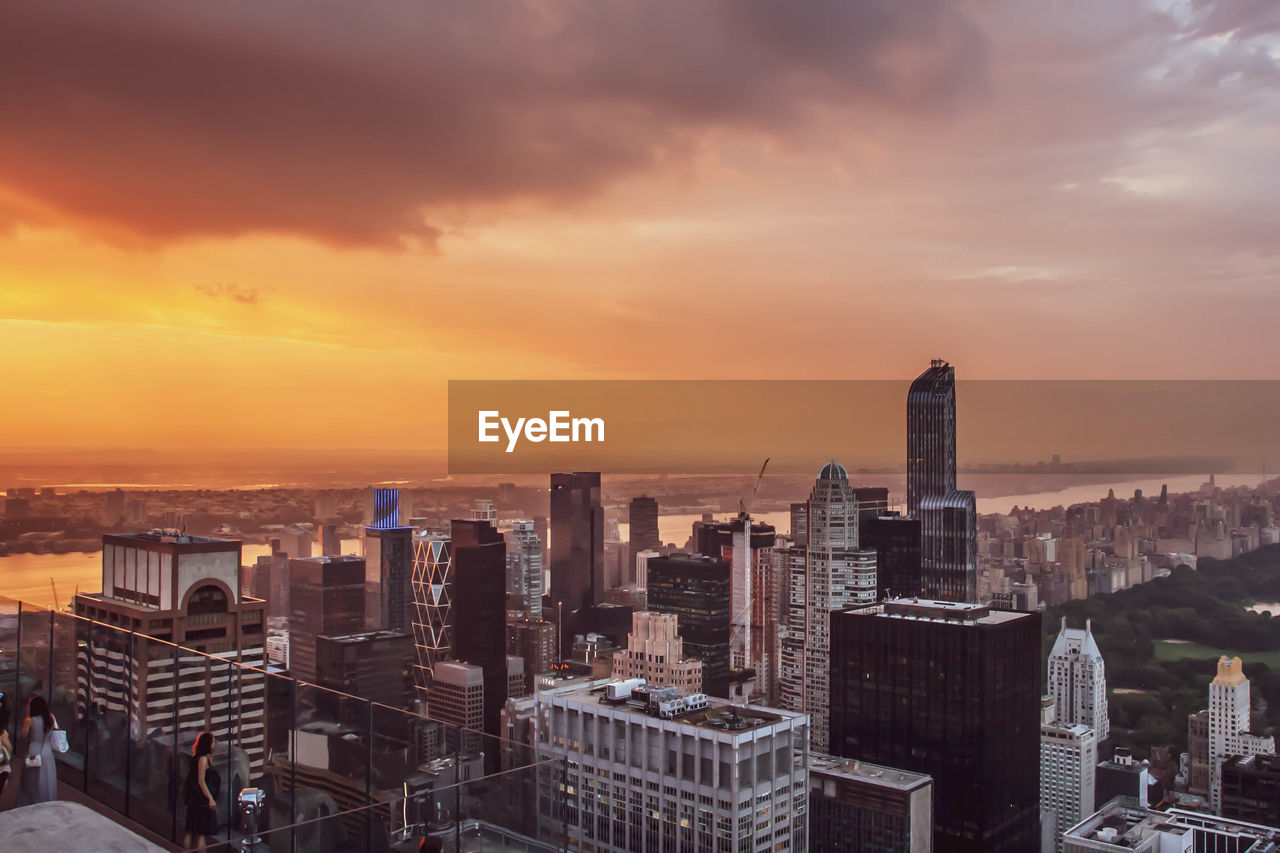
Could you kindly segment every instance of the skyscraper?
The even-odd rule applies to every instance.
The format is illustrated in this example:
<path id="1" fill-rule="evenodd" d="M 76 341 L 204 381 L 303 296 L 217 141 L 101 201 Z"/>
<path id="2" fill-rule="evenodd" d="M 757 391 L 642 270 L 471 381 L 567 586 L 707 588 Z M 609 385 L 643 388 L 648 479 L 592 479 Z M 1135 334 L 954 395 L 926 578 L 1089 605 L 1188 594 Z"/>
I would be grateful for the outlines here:
<path id="1" fill-rule="evenodd" d="M 835 754 L 931 775 L 934 781 L 934 849 L 958 853 L 1035 851 L 1039 843 L 1039 735 L 1041 715 L 1040 614 L 996 611 L 982 605 L 898 599 L 845 611 L 831 616 L 831 751 Z"/>
<path id="2" fill-rule="evenodd" d="M 1095 806 L 1097 759 L 1097 736 L 1093 729 L 1083 725 L 1049 721 L 1041 724 L 1040 743 L 1040 801 L 1042 810 L 1054 816 L 1054 850 L 1062 850 L 1062 833 L 1093 813 Z"/>
<path id="3" fill-rule="evenodd" d="M 976 501 L 974 492 L 966 490 L 952 490 L 942 495 L 927 495 L 921 499 L 919 510 L 921 528 L 921 583 L 924 597 L 936 600 L 973 603 L 977 601 L 977 558 Z"/>
<path id="4" fill-rule="evenodd" d="M 877 598 L 913 597 L 924 595 L 921 567 L 921 520 L 894 514 L 865 518 L 860 525 L 860 545 L 876 552 Z"/>
<path id="5" fill-rule="evenodd" d="M 1208 759 L 1210 787 L 1210 808 L 1220 814 L 1222 802 L 1222 785 L 1221 766 L 1230 756 L 1275 755 L 1275 738 L 1251 733 L 1251 709 L 1250 683 L 1243 673 L 1243 665 L 1240 658 L 1222 656 L 1218 662 L 1216 675 L 1209 687 Z"/>
<path id="6" fill-rule="evenodd" d="M 1081 724 L 1095 730 L 1099 744 L 1105 743 L 1109 737 L 1109 720 L 1104 661 L 1091 631 L 1091 620 L 1086 620 L 1085 629 L 1069 629 L 1063 616 L 1060 632 L 1048 658 L 1046 690 L 1053 703 L 1055 721 L 1068 725 Z"/>
<path id="7" fill-rule="evenodd" d="M 563 619 L 567 624 L 559 626 L 565 639 L 571 641 L 575 612 L 603 601 L 607 591 L 604 578 L 604 513 L 601 503 L 601 481 L 599 472 L 552 473 L 550 497 L 550 588 L 552 606 L 563 607 Z M 565 642 L 566 649 L 572 642 Z"/>
<path id="8" fill-rule="evenodd" d="M 730 521 L 696 521 L 692 527 L 696 552 L 726 561 L 731 564 L 732 612 L 730 666 L 733 671 L 750 670 L 755 674 L 752 682 L 739 682 L 750 695 L 740 697 L 754 701 L 768 701 L 776 691 L 776 677 L 778 654 L 777 588 L 773 552 L 777 537 L 773 525 L 752 521 L 744 511 Z"/>
<path id="9" fill-rule="evenodd" d="M 413 557 L 412 528 L 399 525 L 400 497 L 398 489 L 373 489 L 372 498 L 371 520 L 364 530 L 364 552 L 366 567 L 366 585 L 369 602 L 366 608 L 367 627 L 407 633 L 411 631 L 413 594 L 411 589 Z"/>
<path id="10" fill-rule="evenodd" d="M 139 750 L 174 743 L 175 725 L 183 731 L 211 730 L 220 742 L 245 750 L 255 775 L 262 771 L 265 755 L 264 602 L 247 596 L 238 584 L 242 542 L 162 531 L 102 536 L 102 593 L 74 595 L 75 615 L 102 623 L 132 627 L 136 638 L 122 651 L 109 632 L 96 631 L 87 623 L 78 624 L 78 665 L 87 674 L 83 696 L 91 696 L 105 712 L 99 725 L 104 732 L 116 720 L 120 720 L 119 738 L 131 738 Z M 226 662 L 235 661 L 253 669 L 231 669 Z"/>
<path id="11" fill-rule="evenodd" d="M 633 568 L 636 564 L 636 556 L 643 550 L 659 550 L 661 546 L 658 523 L 659 509 L 657 499 L 646 496 L 639 496 L 632 499 L 629 506 L 629 565 Z"/>
<path id="12" fill-rule="evenodd" d="M 454 620 L 452 658 L 483 668 L 484 675 L 484 731 L 496 735 L 500 732 L 500 711 L 506 699 L 507 678 L 505 589 L 506 571 L 505 540 L 488 520 L 453 520 L 451 528 L 454 579 L 452 598 Z"/>
<path id="13" fill-rule="evenodd" d="M 291 672 L 299 680 L 317 683 L 317 638 L 322 635 L 348 635 L 362 632 L 365 627 L 365 562 L 361 557 L 349 556 L 293 558 L 288 561 L 290 584 L 289 603 L 290 650 L 289 655 Z"/>
<path id="14" fill-rule="evenodd" d="M 513 524 L 507 556 L 507 592 L 509 600 L 520 603 L 518 608 L 530 619 L 541 619 L 543 614 L 543 594 L 544 574 L 542 556 L 542 544 L 538 538 L 532 521 L 517 520 Z"/>
<path id="15" fill-rule="evenodd" d="M 907 514 L 917 515 L 922 500 L 928 496 L 941 496 L 956 488 L 956 404 L 954 368 L 942 360 L 934 359 L 929 368 L 910 385 L 907 400 Z"/>
<path id="16" fill-rule="evenodd" d="M 802 685 L 785 685 L 782 692 L 803 698 L 801 710 L 811 715 L 812 724 L 811 737 L 815 751 L 827 752 L 829 723 L 830 619 L 832 613 L 849 607 L 873 603 L 876 598 L 876 555 L 874 551 L 860 548 L 858 503 L 844 467 L 833 460 L 822 467 L 809 499 L 807 512 L 808 542 L 802 576 L 791 575 L 792 593 L 802 595 L 803 609 L 798 612 L 793 598 L 788 624 L 788 642 L 794 647 L 790 654 L 784 652 L 784 669 L 788 678 L 802 677 Z M 788 660 L 800 663 L 799 671 L 787 664 Z"/>
<path id="17" fill-rule="evenodd" d="M 413 535 L 413 552 L 412 587 L 414 599 L 412 626 L 415 646 L 414 679 L 419 699 L 427 701 L 434 664 L 451 658 L 453 638 L 452 586 L 454 577 L 451 541 L 446 537 L 423 532 Z"/>
<path id="18" fill-rule="evenodd" d="M 632 630 L 628 637 L 628 646 L 614 653 L 612 671 L 615 678 L 623 679 L 644 678 L 647 684 L 656 687 L 677 687 L 682 693 L 702 692 L 702 661 L 685 658 L 682 640 L 678 632 L 678 617 L 673 614 L 649 612 L 632 613 Z"/>
<path id="19" fill-rule="evenodd" d="M 669 709 L 681 701 L 677 690 L 636 692 L 614 698 L 586 684 L 538 693 L 530 722 L 539 760 L 549 769 L 538 807 L 546 832 L 564 833 L 563 849 L 618 853 L 630 851 L 714 851 L 724 853 L 807 849 L 807 718 L 800 714 L 700 697 L 692 714 Z"/>
<path id="20" fill-rule="evenodd" d="M 704 556 L 673 555 L 651 559 L 648 564 L 648 604 L 651 611 L 677 615 L 678 629 L 687 655 L 702 661 L 703 693 L 724 698 L 729 696 L 731 600 L 730 563 Z"/>

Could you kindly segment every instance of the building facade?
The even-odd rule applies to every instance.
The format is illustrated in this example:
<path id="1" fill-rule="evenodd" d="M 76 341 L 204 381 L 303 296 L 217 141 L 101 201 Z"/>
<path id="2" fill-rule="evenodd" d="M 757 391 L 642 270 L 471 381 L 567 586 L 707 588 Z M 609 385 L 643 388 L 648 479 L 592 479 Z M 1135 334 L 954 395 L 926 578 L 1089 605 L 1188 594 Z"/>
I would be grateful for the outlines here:
<path id="1" fill-rule="evenodd" d="M 154 739 L 158 744 L 172 743 L 175 735 L 210 730 L 223 743 L 245 750 L 254 775 L 261 773 L 265 756 L 265 602 L 243 595 L 239 583 L 241 542 L 157 530 L 144 533 L 103 535 L 102 593 L 74 595 L 74 612 L 80 617 L 113 626 L 118 630 L 97 630 L 82 622 L 77 661 L 85 696 L 92 696 L 108 730 L 115 717 L 135 750 Z M 132 643 L 120 644 L 121 634 L 136 631 Z M 224 664 L 233 661 L 256 669 L 246 670 Z"/>
<path id="2" fill-rule="evenodd" d="M 977 518 L 975 492 L 954 489 L 941 495 L 927 495 L 921 498 L 918 511 L 921 525 L 921 582 L 924 597 L 936 600 L 977 603 Z"/>
<path id="3" fill-rule="evenodd" d="M 830 744 L 834 754 L 930 775 L 934 781 L 934 849 L 964 853 L 984 851 L 1033 851 L 1039 843 L 1039 735 L 1041 715 L 1040 615 L 999 611 L 978 605 L 901 598 L 832 615 Z"/>
<path id="4" fill-rule="evenodd" d="M 447 537 L 418 532 L 413 539 L 412 589 L 414 598 L 412 626 L 415 647 L 414 682 L 421 700 L 427 700 L 434 664 L 452 657 L 453 633 L 452 590 L 454 573 L 451 542 Z"/>
<path id="5" fill-rule="evenodd" d="M 365 582 L 366 570 L 364 558 L 350 556 L 293 558 L 288 563 L 290 583 L 289 602 L 290 649 L 289 654 L 291 673 L 300 680 L 317 684 L 317 638 L 323 634 L 346 635 L 362 632 L 365 627 Z"/>
<path id="6" fill-rule="evenodd" d="M 566 618 L 576 611 L 603 601 L 606 592 L 604 576 L 604 512 L 601 502 L 601 481 L 599 472 L 552 473 L 550 487 L 550 593 L 552 604 L 562 608 Z M 561 626 L 562 632 L 567 630 L 567 626 Z"/>
<path id="7" fill-rule="evenodd" d="M 807 718 L 803 715 L 703 698 L 700 710 L 664 715 L 656 703 L 637 699 L 638 691 L 612 700 L 598 688 L 574 687 L 538 694 L 539 711 L 531 718 L 539 759 L 565 759 L 568 766 L 562 792 L 552 783 L 560 769 L 548 770 L 548 784 L 539 785 L 539 813 L 546 832 L 563 827 L 569 849 L 611 851 L 714 851 L 718 853 L 807 850 Z"/>
<path id="8" fill-rule="evenodd" d="M 659 507 L 656 498 L 645 496 L 637 496 L 630 501 L 628 512 L 629 529 L 628 544 L 628 561 L 633 568 L 637 563 L 636 558 L 639 553 L 646 550 L 660 551 L 662 544 L 658 527 Z"/>
<path id="9" fill-rule="evenodd" d="M 956 396 L 954 368 L 942 360 L 934 359 L 928 369 L 910 385 L 907 398 L 907 515 L 917 516 L 923 499 L 930 496 L 939 497 L 956 488 Z"/>
<path id="10" fill-rule="evenodd" d="M 1250 683 L 1243 673 L 1243 664 L 1240 658 L 1223 656 L 1218 661 L 1217 672 L 1209 688 L 1208 740 L 1210 781 L 1210 807 L 1216 814 L 1221 812 L 1222 804 L 1221 765 L 1232 756 L 1275 755 L 1274 737 L 1251 734 L 1251 704 Z"/>
<path id="11" fill-rule="evenodd" d="M 929 853 L 932 849 L 933 784 L 928 775 L 811 752 L 809 763 L 809 850 L 836 853 L 861 853 L 866 850 L 885 853 Z"/>
<path id="12" fill-rule="evenodd" d="M 627 648 L 614 652 L 612 672 L 614 677 L 623 680 L 640 678 L 655 687 L 675 687 L 686 693 L 702 692 L 702 661 L 685 658 L 682 640 L 678 632 L 677 615 L 651 612 L 638 612 L 632 614 L 632 630 L 629 635 Z"/>
<path id="13" fill-rule="evenodd" d="M 1055 721 L 1066 724 L 1081 724 L 1094 730 L 1099 745 L 1109 740 L 1109 717 L 1104 660 L 1091 631 L 1091 620 L 1087 620 L 1084 629 L 1069 629 L 1064 616 L 1060 631 L 1048 658 L 1046 692 L 1053 700 Z"/>
<path id="14" fill-rule="evenodd" d="M 1042 724 L 1040 734 L 1040 807 L 1052 813 L 1058 830 L 1054 835 L 1054 850 L 1062 850 L 1062 831 L 1078 823 L 1095 810 L 1097 751 L 1097 736 L 1093 729 L 1083 725 L 1050 721 Z"/>
<path id="15" fill-rule="evenodd" d="M 716 697 L 727 698 L 729 694 L 730 659 L 731 593 L 730 563 L 704 556 L 672 555 L 649 560 L 647 601 L 651 612 L 675 615 L 685 652 L 689 657 L 701 661 L 703 692 Z"/>
<path id="16" fill-rule="evenodd" d="M 510 601 L 518 603 L 518 607 L 529 619 L 543 619 L 544 571 L 542 556 L 542 544 L 535 531 L 533 521 L 518 520 L 513 523 L 508 543 L 507 556 L 507 594 Z"/>
<path id="17" fill-rule="evenodd" d="M 807 512 L 808 546 L 804 551 L 805 562 L 802 574 L 792 573 L 789 580 L 791 596 L 787 633 L 790 648 L 782 654 L 782 678 L 801 678 L 801 684 L 782 684 L 780 692 L 794 710 L 794 697 L 800 697 L 800 709 L 810 715 L 814 750 L 828 751 L 829 718 L 830 614 L 846 608 L 868 604 L 876 600 L 876 572 L 875 551 L 860 548 L 858 503 L 844 467 L 833 460 L 821 469 L 809 499 Z"/>

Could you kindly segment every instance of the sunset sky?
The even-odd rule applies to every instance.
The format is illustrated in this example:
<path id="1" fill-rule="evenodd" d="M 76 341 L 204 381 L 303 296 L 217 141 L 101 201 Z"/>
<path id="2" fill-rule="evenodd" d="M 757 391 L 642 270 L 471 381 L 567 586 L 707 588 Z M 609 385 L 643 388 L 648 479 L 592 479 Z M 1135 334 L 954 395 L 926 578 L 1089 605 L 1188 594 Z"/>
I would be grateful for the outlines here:
<path id="1" fill-rule="evenodd" d="M 444 443 L 447 378 L 910 378 L 939 355 L 964 378 L 1276 378 L 1280 292 L 1280 4 L 1272 0 L 689 0 L 400 0 L 376 3 L 87 0 L 54 3 L 5 1 L 0 40 L 0 366 L 5 392 L 0 447 L 437 448 Z"/>

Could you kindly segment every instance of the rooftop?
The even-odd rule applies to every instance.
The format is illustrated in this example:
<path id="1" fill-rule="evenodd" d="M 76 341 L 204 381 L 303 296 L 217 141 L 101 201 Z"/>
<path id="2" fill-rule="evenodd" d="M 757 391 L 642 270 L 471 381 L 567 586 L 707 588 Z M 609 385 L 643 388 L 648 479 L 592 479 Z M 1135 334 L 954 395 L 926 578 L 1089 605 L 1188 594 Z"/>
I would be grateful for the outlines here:
<path id="1" fill-rule="evenodd" d="M 378 630 L 340 635 L 320 635 L 324 639 L 333 642 L 345 644 L 356 644 L 385 639 L 396 639 L 407 638 L 411 635 L 389 630 L 380 629 Z"/>
<path id="2" fill-rule="evenodd" d="M 931 783 L 933 779 L 927 774 L 919 773 L 818 753 L 811 753 L 809 757 L 809 768 L 812 778 L 820 774 L 851 779 L 881 787 L 902 791 L 910 791 Z"/>
<path id="3" fill-rule="evenodd" d="M 687 725 L 700 728 L 734 733 L 748 731 L 772 724 L 806 718 L 804 714 L 777 709 L 768 709 L 756 706 L 735 705 L 728 700 L 707 696 L 708 705 L 705 709 L 683 714 L 665 722 Z M 545 695 L 548 700 L 560 700 L 594 706 L 599 705 L 610 710 L 645 720 L 658 720 L 643 709 L 624 702 L 607 702 L 604 697 L 604 683 Z"/>
<path id="4" fill-rule="evenodd" d="M 1029 617 L 1027 613 L 991 609 L 990 605 L 961 602 L 954 602 L 917 598 L 902 598 L 884 601 L 878 604 L 854 608 L 843 612 L 876 617 L 965 625 L 979 624 L 984 625 L 999 624 Z"/>
<path id="5" fill-rule="evenodd" d="M 50 851 L 91 849 L 97 853 L 164 853 L 164 848 L 155 845 L 106 817 L 79 803 L 63 801 L 52 801 L 11 809 L 0 813 L 0 838 L 4 839 L 6 853 L 46 853 Z"/>

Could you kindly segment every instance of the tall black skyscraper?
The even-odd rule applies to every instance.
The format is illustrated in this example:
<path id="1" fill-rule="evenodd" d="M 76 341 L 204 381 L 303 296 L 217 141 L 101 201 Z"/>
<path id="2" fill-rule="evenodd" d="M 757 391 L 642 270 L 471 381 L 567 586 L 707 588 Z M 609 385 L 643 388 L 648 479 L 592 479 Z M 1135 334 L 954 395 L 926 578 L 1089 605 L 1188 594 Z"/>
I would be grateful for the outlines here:
<path id="1" fill-rule="evenodd" d="M 927 598 L 958 602 L 975 602 L 977 597 L 976 505 L 974 492 L 954 489 L 940 496 L 929 495 L 922 499 L 918 515 L 920 522 L 922 593 Z"/>
<path id="2" fill-rule="evenodd" d="M 731 602 L 731 563 L 703 556 L 672 555 L 653 558 L 648 561 L 648 607 L 653 612 L 677 614 L 677 630 L 683 640 L 686 656 L 700 659 L 703 664 L 703 691 L 709 695 L 729 698 Z"/>
<path id="3" fill-rule="evenodd" d="M 629 565 L 623 575 L 628 577 L 633 576 L 636 564 L 636 557 L 639 552 L 647 549 L 658 550 L 661 545 L 658 524 L 659 507 L 656 499 L 648 496 L 640 496 L 632 499 L 629 506 Z"/>
<path id="4" fill-rule="evenodd" d="M 295 558 L 288 560 L 290 583 L 290 669 L 296 678 L 313 683 L 317 682 L 317 637 L 328 634 L 343 635 L 364 631 L 365 626 L 365 562 L 361 557 L 349 556 Z"/>
<path id="5" fill-rule="evenodd" d="M 911 384 L 907 399 L 907 515 L 917 516 L 921 500 L 930 495 L 940 496 L 956 488 L 956 401 L 954 368 L 944 361 L 935 359 L 929 368 Z"/>
<path id="6" fill-rule="evenodd" d="M 453 561 L 452 614 L 454 619 L 452 658 L 483 668 L 484 686 L 484 730 L 496 736 L 500 730 L 500 713 L 507 697 L 506 642 L 506 547 L 504 538 L 488 520 L 452 520 L 451 537 Z"/>
<path id="7" fill-rule="evenodd" d="M 604 577 L 604 513 L 601 503 L 601 479 L 598 471 L 551 474 L 550 509 L 550 597 L 552 606 L 562 605 L 567 623 L 572 612 L 603 601 L 606 593 Z"/>
<path id="8" fill-rule="evenodd" d="M 413 562 L 412 528 L 399 525 L 399 489 L 374 489 L 371 522 L 364 529 L 364 549 L 368 603 L 366 611 L 367 628 L 411 633 L 413 596 L 411 587 Z"/>
<path id="9" fill-rule="evenodd" d="M 918 596 L 924 594 L 921 569 L 921 523 L 919 519 L 896 515 L 883 515 L 862 519 L 860 526 L 861 546 L 876 550 L 877 576 L 877 598 Z"/>
<path id="10" fill-rule="evenodd" d="M 997 611 L 981 605 L 925 601 L 894 600 L 831 615 L 830 749 L 838 755 L 931 775 L 934 781 L 934 849 L 954 853 L 1032 853 L 1039 848 L 1039 745 L 1041 677 L 1040 614 Z"/>

